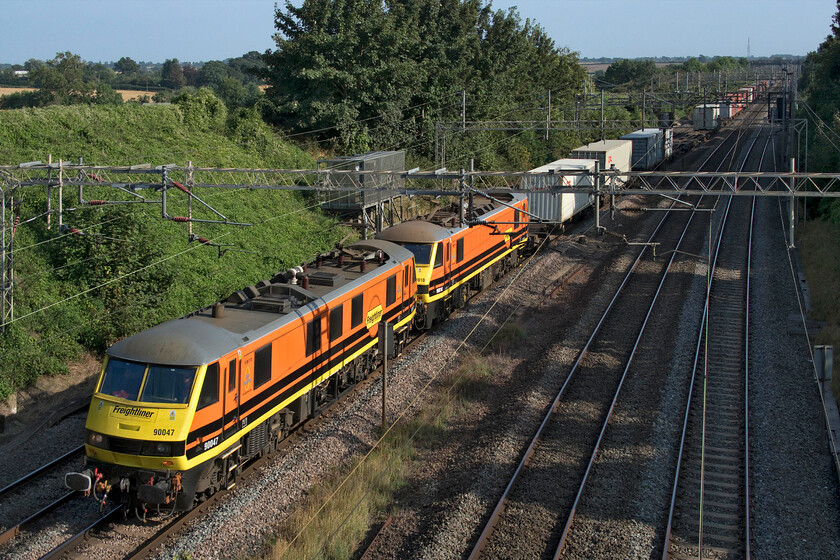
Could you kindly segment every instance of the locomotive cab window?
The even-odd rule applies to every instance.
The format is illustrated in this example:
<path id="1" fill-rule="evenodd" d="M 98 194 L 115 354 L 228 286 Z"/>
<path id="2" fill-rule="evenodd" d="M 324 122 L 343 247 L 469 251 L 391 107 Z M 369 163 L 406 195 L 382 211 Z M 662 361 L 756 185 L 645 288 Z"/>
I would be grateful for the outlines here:
<path id="1" fill-rule="evenodd" d="M 254 388 L 259 387 L 269 381 L 271 376 L 271 359 L 272 349 L 271 342 L 256 351 L 254 356 Z"/>
<path id="2" fill-rule="evenodd" d="M 363 294 L 360 294 L 352 298 L 351 309 L 351 328 L 355 327 L 362 323 L 363 319 Z"/>
<path id="3" fill-rule="evenodd" d="M 186 404 L 189 400 L 196 371 L 196 368 L 188 368 L 154 365 L 150 365 L 139 401 L 149 403 L 159 403 Z"/>
<path id="4" fill-rule="evenodd" d="M 137 400 L 146 369 L 146 365 L 121 360 L 111 357 L 108 360 L 99 392 L 108 395 L 131 400 Z"/>
<path id="5" fill-rule="evenodd" d="M 386 306 L 392 305 L 396 300 L 396 292 L 397 280 L 396 273 L 387 279 L 386 284 Z"/>
<path id="6" fill-rule="evenodd" d="M 415 258 L 415 262 L 419 265 L 428 265 L 430 262 L 431 253 L 433 245 L 429 244 L 409 243 L 400 244 L 413 253 Z"/>
<path id="7" fill-rule="evenodd" d="M 437 244 L 435 258 L 434 268 L 437 268 L 443 265 L 443 244 L 439 242 Z"/>
<path id="8" fill-rule="evenodd" d="M 217 362 L 207 366 L 205 376 L 199 397 L 197 409 L 200 410 L 219 401 L 219 364 Z"/>

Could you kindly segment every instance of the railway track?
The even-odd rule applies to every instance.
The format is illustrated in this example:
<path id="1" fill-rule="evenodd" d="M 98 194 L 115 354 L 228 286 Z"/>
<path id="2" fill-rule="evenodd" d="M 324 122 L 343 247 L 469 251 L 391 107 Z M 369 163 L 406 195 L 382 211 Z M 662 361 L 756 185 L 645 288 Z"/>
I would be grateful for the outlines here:
<path id="1" fill-rule="evenodd" d="M 149 519 L 151 527 L 144 527 L 134 520 L 135 513 L 123 510 L 121 505 L 113 505 L 98 519 L 90 523 L 80 524 L 73 534 L 47 553 L 46 558 L 96 558 L 96 549 L 101 546 L 107 546 L 112 553 L 124 558 L 139 559 L 151 557 L 182 528 L 189 523 L 201 518 L 208 510 L 227 496 L 229 491 L 219 491 L 190 511 L 169 520 L 153 515 Z M 303 434 L 314 429 L 318 423 L 330 418 L 335 403 L 347 403 L 349 399 L 341 399 L 332 403 L 298 427 L 278 445 L 276 452 L 257 459 L 246 465 L 238 479 L 243 487 L 269 461 L 274 460 L 281 451 L 298 441 Z M 23 528 L 43 519 L 61 505 L 79 496 L 72 492 L 62 497 L 61 501 L 45 508 L 29 518 L 11 536 L 18 535 Z M 354 386 L 350 391 L 357 392 L 381 381 L 381 365 L 366 378 Z M 113 538 L 120 532 L 119 528 L 127 523 L 134 528 L 132 539 Z M 407 351 L 424 340 L 427 331 L 421 331 L 411 338 L 403 351 Z M 472 300 L 484 292 L 473 292 L 468 300 Z M 77 451 L 81 455 L 85 449 L 82 445 Z"/>
<path id="2" fill-rule="evenodd" d="M 705 311 L 697 343 L 691 386 L 686 403 L 680 446 L 662 558 L 679 560 L 691 558 L 751 558 L 749 431 L 749 328 L 750 270 L 755 199 L 735 201 L 728 196 L 725 225 L 729 232 L 719 236 L 712 263 L 711 279 L 705 302 Z M 769 134 L 757 167 L 761 169 L 770 139 Z"/>
<path id="3" fill-rule="evenodd" d="M 7 544 L 21 533 L 65 504 L 73 498 L 75 493 L 67 491 L 63 484 L 64 473 L 84 455 L 84 446 L 80 445 L 0 488 L 0 542 L 0 546 Z M 83 409 L 73 408 L 66 416 L 88 410 L 86 405 Z"/>
<path id="4" fill-rule="evenodd" d="M 678 213 L 672 221 L 681 225 L 659 231 L 666 216 L 640 253 L 639 260 L 656 237 L 659 251 L 671 252 L 671 259 L 657 266 L 650 262 L 638 269 L 638 259 L 633 265 L 619 292 L 613 299 L 554 401 L 471 553 L 470 558 L 487 557 L 519 557 L 523 553 L 530 557 L 559 557 L 570 531 L 577 507 L 598 454 L 598 450 L 647 323 L 671 265 L 680 248 L 692 218 L 684 219 L 685 213 Z M 725 164 L 727 157 L 735 158 L 740 133 L 731 149 L 724 151 L 719 166 Z M 650 303 L 642 313 L 638 300 Z M 568 483 L 581 480 L 576 492 Z M 707 162 L 726 143 L 722 142 L 708 158 Z M 604 324 L 610 314 L 620 319 Z M 634 339 L 627 336 L 627 332 L 639 334 Z M 621 296 L 631 292 L 631 297 Z"/>

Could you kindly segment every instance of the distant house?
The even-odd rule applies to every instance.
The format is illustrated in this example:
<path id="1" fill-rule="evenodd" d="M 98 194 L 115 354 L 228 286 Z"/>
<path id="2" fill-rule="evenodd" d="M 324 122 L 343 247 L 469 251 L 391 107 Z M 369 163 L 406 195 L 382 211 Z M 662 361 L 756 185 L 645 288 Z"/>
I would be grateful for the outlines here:
<path id="1" fill-rule="evenodd" d="M 29 73 L 29 71 L 25 70 L 14 70 L 13 73 L 14 77 L 27 77 Z"/>

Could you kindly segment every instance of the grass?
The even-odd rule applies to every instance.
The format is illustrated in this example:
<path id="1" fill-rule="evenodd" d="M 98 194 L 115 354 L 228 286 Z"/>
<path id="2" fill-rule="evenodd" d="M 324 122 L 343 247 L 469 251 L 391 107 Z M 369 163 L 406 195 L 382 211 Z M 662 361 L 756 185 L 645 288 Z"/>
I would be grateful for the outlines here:
<path id="1" fill-rule="evenodd" d="M 831 345 L 835 348 L 832 386 L 836 400 L 840 394 L 840 370 L 838 366 L 840 357 L 840 226 L 827 221 L 813 220 L 799 226 L 797 238 L 811 296 L 812 308 L 809 318 L 826 322 L 824 326 L 814 339 L 813 343 Z"/>
<path id="2" fill-rule="evenodd" d="M 187 242 L 187 226 L 162 219 L 159 205 L 125 205 L 78 209 L 73 189 L 64 189 L 64 222 L 86 233 L 85 237 L 58 234 L 55 224 L 48 231 L 42 218 L 17 228 L 15 238 L 15 320 L 0 339 L 0 399 L 46 375 L 62 374 L 76 357 L 87 351 L 97 354 L 121 338 L 206 305 L 325 250 L 349 233 L 333 219 L 323 215 L 311 198 L 292 192 L 202 189 L 198 195 L 233 221 L 255 224 L 249 228 L 195 223 L 192 232 L 223 245 L 224 255 L 216 248 Z M 82 155 L 86 163 L 102 165 L 192 163 L 197 166 L 275 168 L 314 168 L 313 159 L 275 134 L 254 112 L 241 111 L 231 115 L 207 89 L 170 106 L 97 106 L 79 105 L 0 111 L 0 166 L 36 160 L 73 161 Z M 19 189 L 15 199 L 22 219 L 41 214 L 46 206 L 45 190 L 36 187 Z M 129 196 L 113 188 L 85 188 L 85 199 L 119 200 Z M 186 215 L 185 197 L 171 192 L 169 215 Z M 197 218 L 214 219 L 213 215 L 196 205 Z M 160 195 L 148 189 L 141 193 L 152 201 Z M 57 206 L 57 192 L 53 192 L 53 206 Z"/>
<path id="3" fill-rule="evenodd" d="M 305 502 L 279 530 L 267 545 L 263 557 L 275 560 L 292 560 L 313 558 L 344 559 L 352 556 L 377 519 L 387 514 L 397 492 L 405 485 L 413 467 L 413 459 L 419 450 L 432 447 L 440 441 L 451 419 L 466 410 L 472 401 L 478 399 L 493 368 L 494 356 L 467 355 L 460 360 L 454 374 L 435 390 L 415 418 L 404 423 L 398 423 L 385 435 L 380 444 L 367 455 L 355 459 L 350 468 L 339 468 L 311 489 Z"/>
<path id="4" fill-rule="evenodd" d="M 526 339 L 526 331 L 522 326 L 514 322 L 506 322 L 496 333 L 491 340 L 488 347 L 493 351 L 503 354 L 507 353 L 514 348 L 524 343 Z"/>

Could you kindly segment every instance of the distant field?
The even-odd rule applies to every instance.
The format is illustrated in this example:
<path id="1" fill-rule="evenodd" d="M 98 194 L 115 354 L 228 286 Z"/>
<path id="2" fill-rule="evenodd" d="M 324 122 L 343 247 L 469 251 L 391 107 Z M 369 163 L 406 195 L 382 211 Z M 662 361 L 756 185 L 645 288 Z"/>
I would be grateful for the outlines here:
<path id="1" fill-rule="evenodd" d="M 122 97 L 124 102 L 125 101 L 136 99 L 143 95 L 147 95 L 151 97 L 156 93 L 153 91 L 121 90 L 116 90 Z M 22 91 L 33 91 L 38 88 L 22 88 L 0 87 L 0 95 L 4 95 Z"/>
<path id="2" fill-rule="evenodd" d="M 4 87 L 0 87 L 0 95 L 5 95 L 23 91 L 34 91 L 35 88 L 20 88 Z"/>
<path id="3" fill-rule="evenodd" d="M 594 73 L 600 70 L 605 71 L 611 65 L 608 63 L 590 63 L 582 62 L 581 65 L 585 68 L 588 73 Z M 658 62 L 656 65 L 658 67 L 663 67 L 678 63 L 671 63 L 667 62 L 663 63 Z"/>

